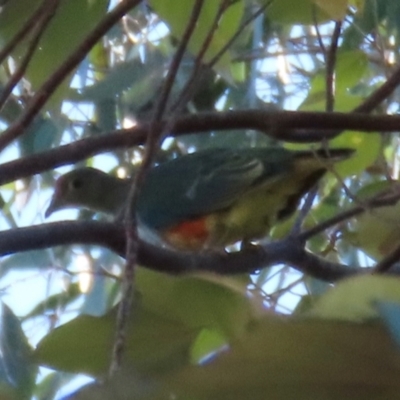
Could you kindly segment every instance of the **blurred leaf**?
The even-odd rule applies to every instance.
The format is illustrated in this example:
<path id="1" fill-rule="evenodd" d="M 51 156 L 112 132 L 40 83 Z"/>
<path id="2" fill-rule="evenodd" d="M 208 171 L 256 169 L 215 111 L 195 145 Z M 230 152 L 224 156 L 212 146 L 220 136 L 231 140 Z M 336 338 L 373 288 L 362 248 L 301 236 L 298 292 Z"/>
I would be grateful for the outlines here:
<path id="1" fill-rule="evenodd" d="M 340 91 L 351 88 L 359 84 L 361 78 L 370 72 L 368 62 L 368 58 L 366 53 L 362 51 L 338 51 L 336 60 L 335 77 L 335 86 L 337 91 Z M 338 108 L 342 109 L 340 106 L 338 103 Z"/>
<path id="2" fill-rule="evenodd" d="M 228 337 L 240 335 L 252 317 L 251 313 L 250 304 L 246 296 L 246 286 L 237 284 L 235 286 L 228 286 L 223 279 L 208 280 L 203 277 L 198 278 L 194 277 L 184 277 L 181 281 L 177 283 L 172 294 L 171 303 L 175 313 L 189 326 L 196 327 L 209 327 L 219 330 Z"/>
<path id="3" fill-rule="evenodd" d="M 270 398 L 285 400 L 289 399 L 304 400 L 314 399 L 323 400 L 349 399 L 354 400 L 376 400 L 384 398 L 400 398 L 399 392 L 400 384 L 398 377 L 400 366 L 400 354 L 394 347 L 389 336 L 379 325 L 346 324 L 327 321 L 300 321 L 268 317 L 256 324 L 239 342 L 232 345 L 230 350 L 221 354 L 214 362 L 202 367 L 187 367 L 163 378 L 166 387 L 162 388 L 163 393 L 174 393 L 177 399 L 184 398 L 230 400 L 247 398 L 265 400 L 266 393 Z"/>
<path id="4" fill-rule="evenodd" d="M 41 364 L 67 372 L 84 373 L 91 375 L 102 375 L 106 373 L 109 365 L 112 347 L 115 336 L 116 311 L 115 309 L 101 317 L 82 315 L 51 332 L 39 343 L 35 352 L 35 359 Z M 127 347 L 126 360 L 133 364 L 138 372 L 145 372 L 149 374 L 178 366 L 188 362 L 189 348 L 196 335 L 195 331 L 177 322 L 161 316 L 142 308 L 137 308 L 130 319 L 127 335 Z"/>
<path id="5" fill-rule="evenodd" d="M 343 20 L 347 12 L 348 2 L 348 0 L 335 0 L 334 2 L 330 0 L 314 0 L 314 3 L 317 5 L 328 14 L 331 19 L 336 20 Z"/>
<path id="6" fill-rule="evenodd" d="M 398 378 L 400 367 L 400 354 L 393 345 L 389 336 L 379 324 L 355 324 L 326 321 L 301 321 L 288 318 L 267 317 L 253 326 L 241 340 L 231 345 L 229 350 L 222 353 L 205 366 L 188 366 L 168 372 L 152 379 L 138 375 L 130 365 L 102 386 L 88 386 L 73 396 L 74 400 L 108 399 L 123 400 L 132 398 L 157 400 L 165 398 L 207 400 L 240 400 L 247 398 L 264 400 L 267 396 L 275 400 L 308 400 L 312 399 L 325 400 L 366 400 L 399 399 L 400 382 Z"/>
<path id="7" fill-rule="evenodd" d="M 335 79 L 335 85 L 337 92 L 335 95 L 335 110 L 345 112 L 351 111 L 358 105 L 361 99 L 354 95 L 350 95 L 346 89 L 348 89 L 358 84 L 362 76 L 368 71 L 366 55 L 360 51 L 346 51 L 338 53 L 336 74 Z M 353 131 L 346 131 L 329 142 L 332 147 L 349 147 L 357 150 L 355 154 L 349 159 L 344 161 L 338 165 L 337 170 L 341 176 L 347 176 L 359 173 L 364 170 L 375 161 L 379 153 L 382 137 L 377 133 L 368 133 Z M 313 77 L 311 89 L 306 99 L 301 105 L 300 109 L 306 111 L 316 111 L 325 109 L 326 99 L 326 80 L 325 73 L 319 73 Z"/>
<path id="8" fill-rule="evenodd" d="M 376 305 L 377 302 L 393 302 L 400 303 L 400 278 L 394 277 L 373 275 L 366 275 L 349 278 L 341 281 L 333 288 L 320 297 L 311 311 L 310 315 L 328 319 L 334 319 L 352 321 L 363 321 L 378 317 L 379 315 Z"/>
<path id="9" fill-rule="evenodd" d="M 72 379 L 76 377 L 76 375 L 67 374 L 58 372 L 53 372 L 45 376 L 36 387 L 35 393 L 35 398 L 39 400 L 46 400 L 56 398 L 57 393 L 63 385 L 68 384 Z"/>
<path id="10" fill-rule="evenodd" d="M 250 300 L 246 294 L 246 283 L 231 279 L 207 274 L 200 276 L 172 277 L 139 269 L 137 278 L 138 288 L 141 293 L 141 299 L 133 315 L 127 339 L 129 344 L 128 357 L 136 366 L 138 370 L 159 368 L 170 363 L 189 362 L 189 349 L 198 333 L 204 328 L 212 329 L 229 338 L 237 337 L 244 332 L 248 324 L 254 317 L 257 307 L 263 307 L 259 299 L 254 296 Z M 65 371 L 98 374 L 106 370 L 114 336 L 116 312 L 112 311 L 101 317 L 81 316 L 59 328 L 45 337 L 39 345 L 36 353 L 40 362 Z"/>
<path id="11" fill-rule="evenodd" d="M 352 245 L 357 247 L 374 259 L 378 260 L 389 254 L 398 247 L 400 240 L 400 201 L 394 205 L 367 210 L 353 218 L 350 222 L 348 231 L 343 233 L 343 238 L 351 243 Z M 356 198 L 363 200 L 377 194 L 383 190 L 390 190 L 391 185 L 395 189 L 394 183 L 383 181 L 373 183 L 364 187 L 356 194 Z"/>
<path id="12" fill-rule="evenodd" d="M 386 302 L 376 301 L 376 307 L 384 323 L 387 325 L 388 329 L 396 343 L 399 348 L 400 346 L 400 303 L 389 302 L 385 301 Z"/>
<path id="13" fill-rule="evenodd" d="M 336 60 L 336 64 L 334 80 L 335 92 L 335 111 L 349 111 L 356 107 L 362 99 L 347 90 L 353 88 L 359 84 L 362 77 L 370 73 L 367 56 L 363 51 L 338 51 Z M 311 86 L 306 98 L 302 103 L 300 109 L 305 111 L 310 110 L 311 111 L 325 110 L 326 104 L 326 70 L 319 70 L 311 77 Z"/>
<path id="14" fill-rule="evenodd" d="M 99 131 L 103 132 L 107 132 L 112 131 L 117 128 L 116 103 L 115 99 L 109 98 L 110 99 L 105 99 L 98 101 L 94 101 L 95 106 L 96 122 L 96 127 Z"/>
<path id="15" fill-rule="evenodd" d="M 68 400 L 149 400 L 153 400 L 160 385 L 156 379 L 141 376 L 135 371 L 128 368 L 120 370 L 104 383 L 94 383 L 86 386 L 80 389 L 68 397 Z M 164 392 L 161 399 L 169 399 Z"/>
<path id="16" fill-rule="evenodd" d="M 229 338 L 234 337 L 241 334 L 247 325 L 254 317 L 258 310 L 263 308 L 261 300 L 255 297 L 250 298 L 246 295 L 248 282 L 240 282 L 236 279 L 206 273 L 176 277 L 169 277 L 149 271 L 140 270 L 137 278 L 138 286 L 141 291 L 143 304 L 150 309 L 159 314 L 194 328 L 212 328 Z"/>
<path id="17" fill-rule="evenodd" d="M 218 331 L 206 329 L 203 329 L 198 336 L 191 350 L 191 363 L 196 364 L 206 362 L 211 357 L 216 355 L 219 350 L 223 349 L 228 346 L 225 336 L 224 338 Z"/>
<path id="18" fill-rule="evenodd" d="M 2 367 L 6 374 L 9 385 L 13 387 L 18 394 L 19 399 L 30 399 L 34 385 L 37 371 L 37 367 L 32 361 L 32 350 L 21 327 L 19 319 L 16 317 L 8 306 L 2 303 L 0 341 L 1 362 Z"/>
<path id="19" fill-rule="evenodd" d="M 3 276 L 11 270 L 18 270 L 29 269 L 38 268 L 36 269 L 47 268 L 52 264 L 52 260 L 49 252 L 45 251 L 37 251 L 30 251 L 18 253 L 9 256 L 5 258 L 2 258 L 0 266 L 0 276 Z"/>
<path id="20" fill-rule="evenodd" d="M 342 176 L 347 176 L 359 173 L 363 171 L 369 166 L 374 163 L 378 156 L 380 151 L 382 140 L 382 136 L 377 133 L 369 133 L 354 131 L 346 131 L 336 138 L 329 142 L 335 147 L 343 147 L 341 146 L 350 147 L 356 149 L 355 154 L 349 159 L 344 161 L 338 166 L 339 171 L 343 171 Z"/>
<path id="21" fill-rule="evenodd" d="M 56 125 L 53 120 L 39 116 L 30 124 L 25 133 L 19 139 L 21 151 L 21 155 L 25 156 L 37 153 L 43 151 L 48 150 L 57 137 L 58 129 Z"/>
<path id="22" fill-rule="evenodd" d="M 386 1 L 381 1 L 377 2 L 373 0 L 360 0 L 361 6 L 358 5 L 353 24 L 344 32 L 343 39 L 343 43 L 342 47 L 345 49 L 359 49 L 360 43 L 364 40 L 365 36 L 371 33 L 381 22 L 381 21 L 387 17 L 387 13 L 385 9 Z"/>
<path id="23" fill-rule="evenodd" d="M 143 81 L 146 80 L 147 84 L 153 84 L 152 91 L 154 95 L 156 88 L 154 84 L 154 79 L 158 78 L 160 83 L 164 71 L 163 58 L 159 52 L 155 51 L 148 53 L 145 63 L 138 58 L 119 64 L 112 68 L 101 81 L 87 87 L 81 91 L 79 97 L 83 100 L 102 100 L 112 98 L 136 84 L 136 90 L 139 85 L 143 85 Z"/>
<path id="24" fill-rule="evenodd" d="M 273 1 L 267 10 L 267 15 L 273 22 L 277 22 L 285 24 L 314 24 L 316 20 L 321 23 L 326 21 L 332 17 L 320 9 L 315 8 L 315 4 L 318 1 L 310 0 L 301 0 L 294 2 L 290 0 L 282 0 L 278 1 Z M 316 18 L 314 16 L 316 13 Z"/>

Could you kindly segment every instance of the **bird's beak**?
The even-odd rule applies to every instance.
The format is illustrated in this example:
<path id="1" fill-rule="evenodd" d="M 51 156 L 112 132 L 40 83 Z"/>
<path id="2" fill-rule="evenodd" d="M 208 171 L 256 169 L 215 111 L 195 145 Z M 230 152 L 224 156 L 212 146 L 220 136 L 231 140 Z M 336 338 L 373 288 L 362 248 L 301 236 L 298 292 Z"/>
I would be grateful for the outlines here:
<path id="1" fill-rule="evenodd" d="M 47 218 L 54 212 L 62 208 L 62 204 L 60 204 L 60 200 L 55 193 L 51 199 L 49 207 L 46 210 L 44 216 L 45 214 L 45 218 Z"/>

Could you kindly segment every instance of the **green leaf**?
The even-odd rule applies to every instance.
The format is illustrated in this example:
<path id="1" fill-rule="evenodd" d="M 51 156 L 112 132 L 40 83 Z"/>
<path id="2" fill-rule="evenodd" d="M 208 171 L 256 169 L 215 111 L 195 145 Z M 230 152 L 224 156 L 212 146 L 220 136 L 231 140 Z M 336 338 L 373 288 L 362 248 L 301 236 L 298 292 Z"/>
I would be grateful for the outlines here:
<path id="1" fill-rule="evenodd" d="M 267 16 L 271 21 L 286 24 L 314 24 L 316 20 L 320 23 L 329 20 L 331 17 L 325 12 L 315 6 L 315 0 L 300 0 L 296 1 L 288 0 L 279 0 L 271 3 L 266 12 Z"/>
<path id="2" fill-rule="evenodd" d="M 393 302 L 400 303 L 400 278 L 384 276 L 376 276 L 367 275 L 349 278 L 340 282 L 333 288 L 320 297 L 309 314 L 316 317 L 352 321 L 363 321 L 380 316 L 375 305 L 377 302 Z"/>
<path id="3" fill-rule="evenodd" d="M 154 80 L 155 76 L 161 77 L 164 70 L 163 59 L 159 52 L 150 52 L 148 61 L 146 58 L 146 63 L 141 62 L 139 58 L 119 64 L 113 67 L 102 80 L 82 90 L 79 95 L 79 99 L 93 101 L 113 98 L 133 85 L 137 85 L 142 82 L 145 78 Z M 161 84 L 161 79 L 158 80 Z"/>
<path id="4" fill-rule="evenodd" d="M 216 354 L 216 352 L 222 349 L 228 345 L 226 338 L 222 336 L 219 332 L 214 330 L 205 329 L 200 332 L 191 350 L 191 359 L 192 363 L 196 364 L 202 362 L 209 357 Z"/>
<path id="5" fill-rule="evenodd" d="M 143 304 L 155 312 L 194 328 L 205 328 L 214 329 L 229 338 L 234 337 L 241 334 L 247 325 L 254 317 L 256 310 L 262 308 L 262 300 L 256 297 L 248 298 L 247 293 L 247 282 L 241 282 L 236 279 L 206 273 L 179 277 L 171 277 L 148 271 L 140 270 L 138 274 L 137 281 L 142 294 Z"/>
<path id="6" fill-rule="evenodd" d="M 348 176 L 360 173 L 373 163 L 377 158 L 381 149 L 382 137 L 379 133 L 368 133 L 356 131 L 346 131 L 328 143 L 334 147 L 348 147 L 356 149 L 355 154 L 349 159 L 344 161 L 338 165 L 338 171 L 341 176 Z"/>
<path id="7" fill-rule="evenodd" d="M 38 345 L 35 354 L 36 360 L 41 364 L 67 372 L 76 372 L 94 375 L 105 374 L 108 368 L 115 334 L 116 318 L 116 308 L 102 317 L 96 317 L 83 315 L 56 329 L 45 337 Z M 183 325 L 142 308 L 137 308 L 131 317 L 126 336 L 127 342 L 126 360 L 133 364 L 138 372 L 154 373 L 180 365 L 188 362 L 189 348 L 197 333 Z"/>
<path id="8" fill-rule="evenodd" d="M 194 276 L 174 277 L 139 269 L 137 273 L 137 288 L 140 292 L 140 301 L 135 308 L 127 337 L 129 345 L 128 357 L 135 365 L 138 370 L 160 368 L 164 365 L 185 362 L 189 362 L 189 349 L 197 336 L 204 328 L 214 331 L 222 338 L 237 338 L 246 330 L 248 325 L 255 317 L 256 312 L 263 312 L 262 300 L 253 295 L 250 299 L 247 293 L 247 282 L 209 274 Z M 116 312 L 112 311 L 101 317 L 81 316 L 50 333 L 39 344 L 36 354 L 41 363 L 69 372 L 82 372 L 92 374 L 104 373 L 107 369 L 114 336 Z M 197 347 L 196 354 L 201 354 Z"/>
<path id="9" fill-rule="evenodd" d="M 360 81 L 366 74 L 370 72 L 367 54 L 361 50 L 357 51 L 351 50 L 353 51 L 339 51 L 337 55 L 335 74 L 335 87 L 338 92 L 343 90 L 352 88 L 360 83 Z"/>

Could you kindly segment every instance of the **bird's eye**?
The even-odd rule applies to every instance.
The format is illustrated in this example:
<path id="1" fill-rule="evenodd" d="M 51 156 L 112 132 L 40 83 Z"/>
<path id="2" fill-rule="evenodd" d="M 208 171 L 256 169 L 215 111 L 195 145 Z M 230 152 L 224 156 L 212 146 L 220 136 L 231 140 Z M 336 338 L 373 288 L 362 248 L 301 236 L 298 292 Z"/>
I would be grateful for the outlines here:
<path id="1" fill-rule="evenodd" d="M 71 181 L 70 185 L 72 189 L 80 189 L 83 185 L 83 181 L 81 179 L 77 178 Z"/>

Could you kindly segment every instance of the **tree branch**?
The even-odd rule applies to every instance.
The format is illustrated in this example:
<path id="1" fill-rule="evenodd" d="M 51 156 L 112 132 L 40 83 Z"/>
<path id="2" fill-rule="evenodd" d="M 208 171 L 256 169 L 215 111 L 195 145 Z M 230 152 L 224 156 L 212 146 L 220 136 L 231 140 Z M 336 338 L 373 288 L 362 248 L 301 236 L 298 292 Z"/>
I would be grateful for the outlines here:
<path id="1" fill-rule="evenodd" d="M 355 274 L 369 272 L 371 268 L 352 267 L 328 261 L 308 252 L 293 238 L 289 238 L 263 246 L 256 246 L 234 253 L 185 253 L 161 248 L 139 241 L 138 258 L 139 265 L 164 273 L 177 274 L 192 272 L 207 271 L 228 275 L 247 273 L 253 273 L 260 269 L 279 264 L 285 264 L 313 277 L 326 281 L 332 282 Z M 124 257 L 126 240 L 123 226 L 113 223 L 107 223 L 95 221 L 64 221 L 33 226 L 4 231 L 0 231 L 0 257 L 22 251 L 41 249 L 61 245 L 96 245 L 107 248 Z"/>
<path id="2" fill-rule="evenodd" d="M 367 132 L 374 132 L 378 130 L 383 132 L 400 131 L 400 116 L 351 114 L 337 113 L 277 111 L 272 112 L 263 110 L 245 110 L 236 111 L 201 113 L 179 117 L 174 122 L 171 135 L 176 136 L 213 130 L 226 131 L 236 129 L 254 129 L 280 140 L 295 142 L 312 142 L 319 141 L 323 138 L 331 138 L 332 127 L 340 129 L 355 130 L 363 130 Z M 120 148 L 127 148 L 143 144 L 150 127 L 150 123 L 144 123 L 133 128 L 111 132 L 97 137 L 86 138 L 67 145 L 9 162 L 0 165 L 0 185 L 65 165 L 75 163 L 91 156 Z M 294 136 L 287 130 L 300 126 L 311 130 L 310 134 Z M 158 124 L 156 129 L 163 129 L 164 126 L 169 124 L 169 119 Z M 320 132 L 315 136 L 315 129 L 326 129 L 324 137 Z"/>
<path id="3" fill-rule="evenodd" d="M 334 29 L 332 36 L 331 43 L 329 50 L 326 55 L 326 111 L 334 111 L 335 95 L 335 79 L 334 81 L 336 61 L 338 47 L 338 43 L 341 31 L 342 25 L 342 21 L 336 21 Z"/>

